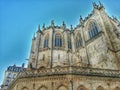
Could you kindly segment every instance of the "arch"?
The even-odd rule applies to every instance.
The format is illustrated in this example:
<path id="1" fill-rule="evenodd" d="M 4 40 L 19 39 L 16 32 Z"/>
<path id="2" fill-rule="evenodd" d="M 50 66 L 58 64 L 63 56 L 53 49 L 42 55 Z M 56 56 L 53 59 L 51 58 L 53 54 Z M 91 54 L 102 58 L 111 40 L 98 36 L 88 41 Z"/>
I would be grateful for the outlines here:
<path id="1" fill-rule="evenodd" d="M 113 90 L 120 90 L 120 87 L 117 87 Z"/>
<path id="2" fill-rule="evenodd" d="M 48 90 L 46 86 L 42 86 L 37 90 Z"/>
<path id="3" fill-rule="evenodd" d="M 66 86 L 62 85 L 60 86 L 59 86 L 57 90 L 69 90 Z"/>
<path id="4" fill-rule="evenodd" d="M 81 85 L 80 85 L 77 90 L 87 90 L 87 88 L 85 86 Z"/>
<path id="5" fill-rule="evenodd" d="M 81 35 L 82 34 L 78 33 L 77 34 L 75 37 L 75 45 L 77 49 L 79 47 L 82 46 L 82 40 Z"/>
<path id="6" fill-rule="evenodd" d="M 49 34 L 47 34 L 46 36 L 45 34 L 44 43 L 44 48 L 48 47 L 49 41 Z"/>
<path id="7" fill-rule="evenodd" d="M 20 90 L 30 90 L 26 87 L 24 87 Z"/>
<path id="8" fill-rule="evenodd" d="M 54 43 L 55 41 L 54 46 L 58 47 L 62 47 L 62 35 L 60 33 L 56 33 L 55 35 L 55 39 Z"/>
<path id="9" fill-rule="evenodd" d="M 99 31 L 97 23 L 94 21 L 90 21 L 88 26 L 88 30 L 89 38 L 91 38 L 98 34 Z"/>
<path id="10" fill-rule="evenodd" d="M 98 86 L 96 90 L 105 90 L 102 86 Z"/>

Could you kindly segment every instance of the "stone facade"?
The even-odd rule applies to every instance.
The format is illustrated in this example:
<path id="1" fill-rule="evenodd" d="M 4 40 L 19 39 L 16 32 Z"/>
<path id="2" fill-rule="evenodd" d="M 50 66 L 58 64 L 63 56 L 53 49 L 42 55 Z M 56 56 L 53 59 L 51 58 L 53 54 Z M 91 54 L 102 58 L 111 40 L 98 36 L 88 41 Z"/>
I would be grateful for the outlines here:
<path id="1" fill-rule="evenodd" d="M 104 7 L 100 2 L 99 5 L 93 2 L 93 7 L 94 7 L 93 11 L 84 19 L 80 16 L 80 21 L 78 25 L 74 28 L 73 29 L 72 24 L 70 29 L 66 28 L 66 24 L 64 23 L 60 26 L 55 26 L 54 21 L 51 21 L 51 24 L 48 28 L 43 25 L 42 32 L 39 25 L 38 30 L 35 37 L 33 37 L 32 41 L 32 45 L 27 69 L 25 72 L 21 72 L 18 76 L 16 80 L 12 83 L 11 84 L 8 89 L 11 90 L 120 90 L 120 23 L 114 16 L 113 18 L 109 17 L 105 11 Z"/>
<path id="2" fill-rule="evenodd" d="M 4 77 L 3 84 L 1 86 L 1 90 L 6 90 L 11 82 L 17 77 L 18 73 L 24 70 L 25 70 L 24 65 L 23 63 L 21 67 L 15 65 L 11 66 L 9 66 L 5 72 Z"/>

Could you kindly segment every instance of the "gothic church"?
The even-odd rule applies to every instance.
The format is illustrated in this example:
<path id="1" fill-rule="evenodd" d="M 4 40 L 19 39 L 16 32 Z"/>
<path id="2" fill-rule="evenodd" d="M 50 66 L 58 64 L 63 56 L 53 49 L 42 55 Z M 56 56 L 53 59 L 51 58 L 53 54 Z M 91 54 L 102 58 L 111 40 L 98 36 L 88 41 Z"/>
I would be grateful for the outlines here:
<path id="1" fill-rule="evenodd" d="M 109 17 L 105 11 L 104 5 L 99 2 L 99 4 L 93 3 L 93 11 L 85 18 L 80 17 L 79 23 L 74 29 L 71 25 L 71 28 L 67 28 L 65 23 L 64 22 L 59 26 L 55 25 L 54 21 L 52 20 L 50 26 L 46 27 L 45 24 L 42 26 L 42 30 L 41 30 L 39 25 L 35 36 L 33 37 L 32 41 L 32 45 L 29 58 L 27 70 L 20 73 L 19 74 L 15 80 L 9 85 L 8 90 L 120 90 L 120 24 L 119 20 L 115 17 Z"/>

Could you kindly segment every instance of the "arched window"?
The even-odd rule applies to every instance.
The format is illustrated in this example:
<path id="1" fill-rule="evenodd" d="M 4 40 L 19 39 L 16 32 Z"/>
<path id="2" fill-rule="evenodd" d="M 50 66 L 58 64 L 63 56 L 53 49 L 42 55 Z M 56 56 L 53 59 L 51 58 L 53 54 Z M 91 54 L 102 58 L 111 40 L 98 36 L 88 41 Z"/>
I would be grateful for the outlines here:
<path id="1" fill-rule="evenodd" d="M 89 34 L 90 39 L 91 38 L 98 34 L 98 27 L 96 23 L 94 22 L 90 22 L 89 27 L 89 32 L 88 30 Z"/>
<path id="2" fill-rule="evenodd" d="M 82 85 L 80 85 L 77 90 L 88 90 Z"/>
<path id="3" fill-rule="evenodd" d="M 37 90 L 48 90 L 47 87 L 43 86 L 42 86 Z"/>
<path id="4" fill-rule="evenodd" d="M 70 35 L 68 35 L 68 40 L 67 38 L 68 44 L 68 49 L 72 49 L 71 40 Z"/>
<path id="5" fill-rule="evenodd" d="M 99 90 L 106 90 L 101 86 L 100 86 L 96 89 Z"/>
<path id="6" fill-rule="evenodd" d="M 80 34 L 78 33 L 76 37 L 76 41 L 75 39 L 76 43 L 75 41 L 76 47 L 77 48 L 81 46 L 82 46 L 82 39 Z"/>
<path id="7" fill-rule="evenodd" d="M 46 35 L 44 41 L 44 48 L 48 47 L 49 39 L 49 35 Z"/>
<path id="8" fill-rule="evenodd" d="M 55 46 L 58 47 L 62 47 L 62 37 L 58 32 L 55 36 Z"/>
<path id="9" fill-rule="evenodd" d="M 23 88 L 21 89 L 23 90 L 29 90 L 29 89 L 25 87 Z"/>

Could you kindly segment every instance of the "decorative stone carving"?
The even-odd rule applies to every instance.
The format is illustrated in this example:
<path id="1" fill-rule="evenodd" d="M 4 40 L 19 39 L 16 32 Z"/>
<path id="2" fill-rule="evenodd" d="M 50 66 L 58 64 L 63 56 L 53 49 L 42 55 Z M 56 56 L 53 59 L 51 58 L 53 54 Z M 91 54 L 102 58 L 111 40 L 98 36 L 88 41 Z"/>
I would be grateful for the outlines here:
<path id="1" fill-rule="evenodd" d="M 119 61 L 120 56 L 119 47 L 120 47 L 119 34 L 119 28 L 118 23 L 117 23 L 109 18 L 105 13 L 103 5 L 100 2 L 99 5 L 93 3 L 94 10 L 84 19 L 80 16 L 80 25 L 77 25 L 74 29 L 72 26 L 68 29 L 65 24 L 64 21 L 62 26 L 55 26 L 53 20 L 51 21 L 51 25 L 45 28 L 45 25 L 43 25 L 43 29 L 39 35 L 38 33 L 36 38 L 34 35 L 31 51 L 35 51 L 30 53 L 30 57 L 27 70 L 23 72 L 20 72 L 14 82 L 10 85 L 8 90 L 21 90 L 24 86 L 29 87 L 28 90 L 34 90 L 47 90 L 82 90 L 82 89 L 86 90 L 90 89 L 91 90 L 109 90 L 107 82 L 108 83 L 109 82 L 111 86 L 111 90 L 114 90 L 116 86 L 120 86 L 120 70 L 119 66 L 120 59 Z M 96 31 L 90 31 L 95 35 L 90 36 L 89 27 L 90 21 L 93 21 L 98 24 L 98 28 L 95 30 L 99 29 L 98 30 L 96 35 Z M 80 33 L 81 35 L 82 46 L 76 48 L 75 42 L 76 38 L 75 40 L 76 33 Z M 58 44 L 62 41 L 62 46 L 55 46 L 55 42 L 58 42 L 55 37 L 56 32 L 61 34 L 62 38 Z M 49 33 L 49 36 L 47 44 L 48 44 L 46 48 L 44 48 L 44 35 L 46 34 Z M 69 50 L 68 45 L 67 38 L 68 34 L 71 41 L 72 48 L 70 49 Z M 116 28 L 117 29 L 113 28 L 113 24 L 111 23 L 114 23 Z M 16 85 L 18 85 L 17 89 L 15 89 Z M 38 43 L 39 40 L 39 45 Z M 39 47 L 38 49 L 36 48 Z"/>

